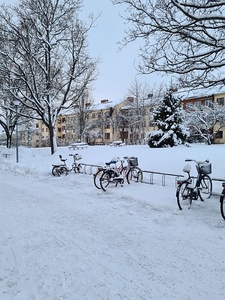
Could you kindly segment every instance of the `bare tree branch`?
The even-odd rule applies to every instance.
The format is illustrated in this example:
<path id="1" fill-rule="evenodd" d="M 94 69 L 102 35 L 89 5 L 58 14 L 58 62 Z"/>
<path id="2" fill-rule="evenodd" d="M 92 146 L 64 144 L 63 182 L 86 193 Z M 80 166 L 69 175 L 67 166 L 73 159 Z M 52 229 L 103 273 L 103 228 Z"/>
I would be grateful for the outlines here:
<path id="1" fill-rule="evenodd" d="M 170 1 L 166 0 L 111 0 L 115 4 L 125 5 L 126 8 L 123 17 L 131 24 L 122 43 L 124 45 L 138 39 L 143 39 L 145 42 L 144 46 L 140 48 L 140 54 L 142 62 L 139 66 L 140 73 L 147 74 L 155 72 L 159 72 L 176 75 L 182 87 L 189 86 L 197 86 L 201 85 L 206 86 L 214 85 L 225 81 L 224 69 L 225 65 L 225 1 L 218 1 L 194 0 L 184 1 L 174 0 Z"/>

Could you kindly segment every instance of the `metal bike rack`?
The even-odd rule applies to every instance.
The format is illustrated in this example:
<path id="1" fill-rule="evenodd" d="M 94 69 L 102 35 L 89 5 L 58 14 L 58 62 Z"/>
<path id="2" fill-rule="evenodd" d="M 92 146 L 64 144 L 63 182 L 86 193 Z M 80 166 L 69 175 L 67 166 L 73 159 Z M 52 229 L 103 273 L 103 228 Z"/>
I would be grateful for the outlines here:
<path id="1" fill-rule="evenodd" d="M 87 174 L 92 175 L 96 173 L 97 169 L 102 167 L 102 166 L 90 164 L 80 163 L 80 164 L 82 167 L 80 171 L 85 174 Z"/>
<path id="2" fill-rule="evenodd" d="M 147 183 L 152 184 L 154 183 L 154 175 L 160 175 L 161 177 L 162 185 L 165 186 L 166 182 L 166 178 L 167 176 L 174 177 L 175 177 L 175 187 L 176 185 L 177 180 L 181 177 L 182 177 L 183 179 L 184 175 L 168 173 L 153 171 L 142 170 L 143 174 L 144 176 L 144 174 L 148 174 L 149 176 L 149 181 L 143 180 L 142 181 L 143 183 Z"/>

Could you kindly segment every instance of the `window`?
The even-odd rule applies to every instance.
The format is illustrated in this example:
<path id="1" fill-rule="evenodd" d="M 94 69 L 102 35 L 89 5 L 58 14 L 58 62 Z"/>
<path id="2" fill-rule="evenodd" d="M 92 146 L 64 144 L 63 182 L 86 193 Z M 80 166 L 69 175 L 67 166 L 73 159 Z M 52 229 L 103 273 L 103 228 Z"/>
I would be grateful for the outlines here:
<path id="1" fill-rule="evenodd" d="M 196 101 L 195 103 L 195 107 L 200 108 L 201 106 L 201 101 Z"/>
<path id="2" fill-rule="evenodd" d="M 110 133 L 105 133 L 105 138 L 106 140 L 110 140 Z"/>
<path id="3" fill-rule="evenodd" d="M 92 113 L 92 119 L 96 118 L 95 117 L 95 113 Z"/>
<path id="4" fill-rule="evenodd" d="M 213 107 L 213 103 L 211 99 L 206 99 L 205 102 L 205 106 L 212 108 Z"/>
<path id="5" fill-rule="evenodd" d="M 187 111 L 188 110 L 192 110 L 193 106 L 193 104 L 191 103 L 187 103 L 186 106 Z"/>
<path id="6" fill-rule="evenodd" d="M 222 139 L 223 137 L 223 131 L 218 131 L 215 136 L 215 138 L 217 138 Z"/>
<path id="7" fill-rule="evenodd" d="M 219 105 L 223 105 L 224 107 L 224 97 L 220 97 L 222 98 L 217 98 L 216 100 Z"/>

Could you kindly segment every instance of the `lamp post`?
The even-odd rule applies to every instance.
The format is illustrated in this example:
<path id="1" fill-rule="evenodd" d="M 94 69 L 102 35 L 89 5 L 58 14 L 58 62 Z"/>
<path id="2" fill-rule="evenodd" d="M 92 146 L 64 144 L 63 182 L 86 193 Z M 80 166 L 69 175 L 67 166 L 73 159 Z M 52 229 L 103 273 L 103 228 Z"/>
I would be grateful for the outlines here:
<path id="1" fill-rule="evenodd" d="M 13 102 L 16 108 L 16 163 L 20 162 L 19 161 L 18 148 L 18 108 L 19 102 L 18 100 L 14 100 Z"/>

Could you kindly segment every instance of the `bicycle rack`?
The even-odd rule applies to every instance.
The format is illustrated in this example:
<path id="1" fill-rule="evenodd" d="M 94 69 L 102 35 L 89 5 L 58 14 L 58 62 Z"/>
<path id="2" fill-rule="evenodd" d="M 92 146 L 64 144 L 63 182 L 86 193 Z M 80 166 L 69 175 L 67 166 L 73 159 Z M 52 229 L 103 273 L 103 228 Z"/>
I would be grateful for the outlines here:
<path id="1" fill-rule="evenodd" d="M 175 177 L 175 187 L 176 185 L 177 180 L 181 177 L 183 178 L 185 176 L 183 175 L 168 173 L 152 171 L 142 170 L 143 174 L 148 174 L 149 176 L 149 181 L 142 180 L 143 183 L 147 183 L 152 184 L 154 183 L 154 175 L 160 175 L 162 176 L 161 181 L 162 181 L 162 185 L 165 186 L 166 182 L 166 178 L 167 176 L 174 177 Z M 143 177 L 145 177 L 144 175 Z"/>
<path id="2" fill-rule="evenodd" d="M 93 175 L 94 174 L 97 172 L 98 168 L 101 168 L 102 166 L 90 164 L 80 163 L 80 164 L 82 167 L 80 171 L 85 174 Z"/>

